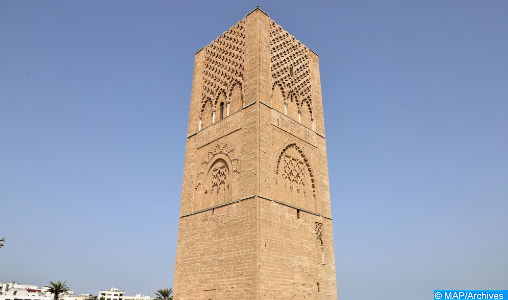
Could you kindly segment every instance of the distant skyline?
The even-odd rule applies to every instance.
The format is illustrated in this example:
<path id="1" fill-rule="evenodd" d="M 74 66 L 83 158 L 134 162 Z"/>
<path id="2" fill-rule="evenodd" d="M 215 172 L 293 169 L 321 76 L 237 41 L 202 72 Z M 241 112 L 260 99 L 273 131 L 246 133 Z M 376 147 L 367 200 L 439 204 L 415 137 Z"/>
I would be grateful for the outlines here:
<path id="1" fill-rule="evenodd" d="M 172 287 L 173 280 L 183 168 L 194 59 L 193 55 L 258 6 L 278 24 L 319 55 L 330 180 L 338 293 L 339 299 L 431 299 L 433 289 L 508 289 L 508 137 L 508 1 L 499 1 L 243 1 L 114 1 L 52 1 L 48 2 L 0 1 L 0 224 L 0 238 L 7 239 L 0 251 L 0 280 L 45 286 L 51 281 L 64 280 L 77 293 L 94 293 L 112 287 L 123 288 L 127 294 L 153 295 L 159 289 Z"/>

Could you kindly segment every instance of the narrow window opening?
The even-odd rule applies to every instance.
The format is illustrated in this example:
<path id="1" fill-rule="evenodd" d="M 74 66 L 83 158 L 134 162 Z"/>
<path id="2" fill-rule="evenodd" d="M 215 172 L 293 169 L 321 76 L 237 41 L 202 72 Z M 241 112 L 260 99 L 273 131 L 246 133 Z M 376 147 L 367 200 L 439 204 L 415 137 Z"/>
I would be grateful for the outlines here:
<path id="1" fill-rule="evenodd" d="M 318 282 L 317 285 L 317 291 L 320 292 L 320 286 Z"/>
<path id="2" fill-rule="evenodd" d="M 293 102 L 293 94 L 291 94 L 290 97 L 290 101 Z"/>
<path id="3" fill-rule="evenodd" d="M 300 219 L 300 211 L 301 210 L 297 209 L 297 219 Z"/>
<path id="4" fill-rule="evenodd" d="M 291 65 L 290 70 L 290 76 L 293 76 L 293 68 Z"/>
<path id="5" fill-rule="evenodd" d="M 224 116 L 224 102 L 221 102 L 220 105 L 220 119 L 218 120 L 222 120 Z"/>
<path id="6" fill-rule="evenodd" d="M 212 215 L 214 215 L 214 213 L 215 209 L 212 209 Z"/>
<path id="7" fill-rule="evenodd" d="M 326 250 L 322 249 L 322 261 L 323 265 L 325 262 L 325 251 Z"/>

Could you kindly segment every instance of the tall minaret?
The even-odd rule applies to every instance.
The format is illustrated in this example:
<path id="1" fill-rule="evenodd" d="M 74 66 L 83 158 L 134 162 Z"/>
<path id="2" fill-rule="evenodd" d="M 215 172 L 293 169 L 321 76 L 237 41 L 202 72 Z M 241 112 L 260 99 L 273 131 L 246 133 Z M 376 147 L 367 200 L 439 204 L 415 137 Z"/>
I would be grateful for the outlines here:
<path id="1" fill-rule="evenodd" d="M 196 53 L 193 80 L 182 192 L 174 287 L 175 300 L 192 299 L 337 299 L 333 237 L 326 147 L 318 55 L 297 40 L 273 21 L 261 9 L 257 8 L 207 46 Z"/>

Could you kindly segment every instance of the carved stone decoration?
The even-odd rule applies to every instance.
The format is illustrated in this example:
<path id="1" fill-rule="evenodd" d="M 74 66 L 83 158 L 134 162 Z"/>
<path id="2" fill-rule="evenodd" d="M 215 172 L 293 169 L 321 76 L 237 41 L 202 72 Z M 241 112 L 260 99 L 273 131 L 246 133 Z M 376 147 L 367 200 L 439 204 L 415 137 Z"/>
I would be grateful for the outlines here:
<path id="1" fill-rule="evenodd" d="M 205 187 L 205 195 L 200 199 L 204 207 L 214 206 L 220 204 L 227 202 L 231 200 L 231 187 L 229 172 L 229 167 L 226 159 L 220 156 L 216 159 L 213 159 L 213 163 L 208 169 L 208 173 L 204 187 Z"/>
<path id="2" fill-rule="evenodd" d="M 235 84 L 243 85 L 245 46 L 245 20 L 242 20 L 225 32 L 208 46 L 204 48 L 205 53 L 205 68 L 203 74 L 203 85 L 201 91 L 201 110 L 200 117 L 202 117 L 205 105 L 209 100 L 214 110 L 217 105 L 217 99 L 221 93 L 226 93 L 228 102 Z"/>
<path id="3" fill-rule="evenodd" d="M 284 154 L 283 158 L 284 162 L 284 166 L 282 176 L 284 180 L 287 187 L 288 185 L 291 191 L 296 190 L 299 194 L 301 191 L 300 187 L 304 187 L 305 183 L 304 178 L 305 178 L 304 167 L 304 162 L 301 160 L 293 156 L 288 154 Z"/>
<path id="4" fill-rule="evenodd" d="M 318 245 L 321 249 L 324 249 L 323 234 L 323 224 L 318 222 L 315 222 L 315 223 L 316 241 Z"/>
<path id="5" fill-rule="evenodd" d="M 310 112 L 313 119 L 313 106 L 311 96 L 311 87 L 310 70 L 309 49 L 303 45 L 280 26 L 272 21 L 270 25 L 271 70 L 272 80 L 272 89 L 278 85 L 281 87 L 283 96 L 287 105 L 292 99 L 293 94 L 299 111 L 305 105 Z M 272 103 L 272 106 L 277 107 L 277 104 Z"/>
<path id="6" fill-rule="evenodd" d="M 230 201 L 234 195 L 238 190 L 237 186 L 240 172 L 239 169 L 239 158 L 237 158 L 235 149 L 231 148 L 228 143 L 217 143 L 203 158 L 200 164 L 199 170 L 196 177 L 193 209 L 197 210 L 213 206 Z"/>
<path id="7" fill-rule="evenodd" d="M 222 162 L 217 165 L 214 166 L 211 171 L 212 171 L 212 191 L 215 187 L 217 189 L 217 193 L 221 190 L 225 188 L 227 175 L 228 171 L 227 166 L 223 163 Z"/>
<path id="8" fill-rule="evenodd" d="M 295 143 L 289 143 L 284 147 L 279 156 L 276 164 L 275 175 L 275 180 L 276 184 L 280 184 L 278 179 L 279 175 L 284 181 L 284 185 L 290 189 L 292 193 L 294 189 L 296 193 L 305 192 L 306 181 L 310 182 L 310 186 L 312 190 L 312 196 L 315 196 L 315 183 L 314 174 L 310 166 L 310 164 L 302 149 Z M 306 178 L 305 173 L 309 175 L 308 179 Z"/>
<path id="9" fill-rule="evenodd" d="M 282 149 L 277 159 L 274 177 L 273 193 L 279 200 L 294 206 L 313 211 L 319 212 L 318 200 L 316 200 L 315 179 L 309 160 L 300 146 L 296 143 L 288 142 Z"/>

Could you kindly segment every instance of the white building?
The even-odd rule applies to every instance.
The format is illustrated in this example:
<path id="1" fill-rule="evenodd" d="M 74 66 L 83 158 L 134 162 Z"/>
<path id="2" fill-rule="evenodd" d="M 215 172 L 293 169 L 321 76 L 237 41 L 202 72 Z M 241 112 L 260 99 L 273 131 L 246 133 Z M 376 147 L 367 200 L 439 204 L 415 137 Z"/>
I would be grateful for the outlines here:
<path id="1" fill-rule="evenodd" d="M 97 297 L 100 299 L 101 298 L 105 298 L 105 300 L 124 300 L 124 296 L 125 292 L 124 291 L 120 291 L 118 288 L 114 288 L 112 287 L 108 290 L 100 290 Z"/>
<path id="2" fill-rule="evenodd" d="M 154 299 L 150 296 L 146 296 L 141 294 L 136 294 L 133 296 L 125 296 L 125 292 L 120 290 L 117 288 L 112 287 L 108 290 L 100 290 L 98 294 L 98 300 L 103 297 L 104 299 L 105 300 L 152 300 Z"/>
<path id="3" fill-rule="evenodd" d="M 21 285 L 15 282 L 9 282 L 5 283 L 0 283 L 0 300 L 53 300 L 53 294 L 48 291 L 48 287 L 44 287 L 40 288 L 34 285 Z M 72 290 L 67 292 L 60 295 L 59 300 L 85 300 L 89 298 L 89 297 L 78 296 L 74 295 Z"/>
<path id="4" fill-rule="evenodd" d="M 21 285 L 15 282 L 8 282 L 6 283 L 0 283 L 0 300 L 53 300 L 53 294 L 48 291 L 48 287 L 39 288 L 34 285 Z M 98 300 L 102 297 L 106 300 L 154 300 L 151 296 L 147 296 L 139 294 L 135 294 L 134 296 L 125 296 L 125 292 L 113 287 L 108 290 L 100 290 L 97 296 Z M 71 290 L 60 295 L 58 300 L 88 300 L 92 295 L 90 294 L 74 295 L 73 291 Z"/>
<path id="5" fill-rule="evenodd" d="M 125 295 L 124 300 L 152 300 L 154 299 L 150 296 L 146 296 L 141 294 L 135 294 L 135 296 L 126 296 Z"/>

